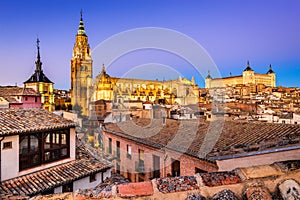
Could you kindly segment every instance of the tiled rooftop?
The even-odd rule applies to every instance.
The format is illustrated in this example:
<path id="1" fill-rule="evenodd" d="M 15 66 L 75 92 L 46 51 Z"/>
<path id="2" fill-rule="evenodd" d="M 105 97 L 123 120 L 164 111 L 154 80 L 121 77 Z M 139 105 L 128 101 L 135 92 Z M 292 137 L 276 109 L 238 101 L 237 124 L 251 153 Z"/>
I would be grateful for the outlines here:
<path id="1" fill-rule="evenodd" d="M 235 193 L 230 190 L 224 189 L 226 190 L 223 190 L 213 196 L 212 200 L 239 200 L 239 199 L 235 194 Z"/>
<path id="2" fill-rule="evenodd" d="M 71 161 L 67 163 L 59 165 L 43 170 L 30 174 L 18 177 L 13 179 L 7 180 L 2 182 L 0 186 L 0 194 L 16 194 L 27 195 L 31 196 L 42 192 L 62 185 L 89 175 L 95 173 L 108 169 L 110 166 L 96 160 L 89 160 L 84 159 L 78 160 Z"/>
<path id="3" fill-rule="evenodd" d="M 23 134 L 23 133 L 40 131 L 52 129 L 57 129 L 71 127 L 75 127 L 75 123 L 72 121 L 62 118 L 62 117 L 42 109 L 0 109 L 0 135 Z"/>
<path id="4" fill-rule="evenodd" d="M 300 190 L 299 182 L 300 180 L 300 170 L 288 170 L 279 176 L 269 177 L 271 176 L 247 179 L 244 179 L 235 184 L 224 182 L 215 186 L 209 187 L 203 185 L 204 181 L 202 174 L 197 174 L 193 176 L 177 177 L 158 179 L 154 179 L 150 182 L 141 182 L 133 184 L 129 184 L 127 183 L 112 187 L 111 187 L 107 193 L 97 189 L 91 190 L 89 194 L 84 193 L 83 195 L 81 191 L 76 191 L 71 199 L 78 199 L 82 200 L 89 199 L 155 199 L 174 199 L 203 200 L 205 199 L 214 200 L 269 200 L 296 199 L 291 196 L 292 192 L 299 194 Z M 222 174 L 209 173 L 211 175 L 213 174 L 215 178 L 220 175 L 238 176 L 235 171 L 222 172 Z M 139 188 L 139 192 L 133 193 L 135 187 Z M 45 198 L 34 198 L 39 200 L 44 199 L 50 199 L 46 195 Z M 62 195 L 53 195 L 60 199 Z"/>
<path id="5" fill-rule="evenodd" d="M 16 97 L 4 96 L 3 97 L 4 99 L 10 103 L 15 104 L 21 104 L 21 102 L 19 99 L 18 101 Z"/>
<path id="6" fill-rule="evenodd" d="M 209 150 L 207 158 L 213 161 L 222 156 L 227 156 L 239 154 L 246 154 L 252 152 L 259 152 L 265 150 L 269 150 L 289 147 L 300 143 L 300 125 L 284 124 L 275 124 L 259 122 L 224 121 L 224 125 L 222 126 L 223 121 L 214 121 L 210 122 L 204 121 L 190 121 L 186 122 L 173 120 L 167 120 L 167 124 L 163 126 L 160 119 L 153 119 L 149 125 L 149 119 L 137 119 L 137 122 L 128 121 L 115 124 L 109 124 L 105 125 L 106 131 L 122 137 L 125 137 L 137 142 L 158 148 L 165 147 L 173 149 L 187 154 L 193 156 L 199 156 L 201 145 L 205 139 L 209 141 L 217 140 L 216 144 L 212 144 L 213 146 L 212 150 L 208 148 Z M 193 132 L 194 129 L 198 130 L 194 135 Z M 181 148 L 188 145 L 187 149 Z"/>
<path id="7" fill-rule="evenodd" d="M 39 96 L 39 92 L 38 94 L 34 89 L 30 88 L 26 88 L 15 86 L 0 86 L 0 96 L 19 96 L 26 95 Z"/>
<path id="8" fill-rule="evenodd" d="M 115 173 L 112 173 L 111 177 L 107 177 L 104 181 L 94 188 L 88 189 L 81 189 L 76 191 L 76 195 L 78 198 L 76 199 L 84 198 L 82 199 L 89 198 L 96 198 L 94 199 L 108 198 L 112 197 L 112 188 L 116 186 L 116 185 L 129 183 L 130 181 L 123 176 L 119 174 Z"/>
<path id="9" fill-rule="evenodd" d="M 199 189 L 198 184 L 197 186 L 197 181 L 195 176 L 179 176 L 181 177 L 161 178 L 157 179 L 156 182 L 158 189 L 160 192 L 165 193 L 177 192 L 182 191 Z"/>
<path id="10" fill-rule="evenodd" d="M 293 171 L 300 170 L 300 160 L 291 160 L 289 161 L 276 162 L 275 165 L 276 166 L 277 166 L 283 171 Z"/>
<path id="11" fill-rule="evenodd" d="M 200 175 L 205 186 L 213 187 L 217 186 L 233 184 L 236 184 L 241 182 L 241 178 L 239 176 L 235 171 L 230 171 L 232 172 L 218 172 L 204 173 L 200 174 Z"/>

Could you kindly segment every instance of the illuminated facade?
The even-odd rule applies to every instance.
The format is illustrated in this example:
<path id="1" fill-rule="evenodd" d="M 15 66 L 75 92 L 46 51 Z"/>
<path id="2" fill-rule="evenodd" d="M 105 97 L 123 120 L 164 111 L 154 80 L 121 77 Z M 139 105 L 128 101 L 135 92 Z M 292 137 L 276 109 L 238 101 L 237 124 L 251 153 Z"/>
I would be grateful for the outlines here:
<path id="1" fill-rule="evenodd" d="M 85 31 L 81 14 L 80 23 L 73 51 L 73 55 L 71 61 L 71 84 L 72 106 L 77 105 L 81 107 L 83 115 L 89 115 L 89 108 L 90 102 L 101 100 L 111 100 L 116 105 L 124 107 L 123 101 L 131 100 L 150 101 L 155 103 L 170 104 L 177 103 L 183 105 L 198 103 L 198 87 L 195 82 L 193 77 L 191 81 L 185 78 L 179 78 L 175 80 L 163 81 L 149 80 L 111 77 L 111 76 L 107 74 L 104 64 L 100 73 L 98 74 L 94 83 L 92 77 L 92 60 L 90 47 L 88 43 L 88 38 Z"/>
<path id="2" fill-rule="evenodd" d="M 212 88 L 229 86 L 233 86 L 242 84 L 247 85 L 257 85 L 262 84 L 269 87 L 276 87 L 276 75 L 274 71 L 272 70 L 272 66 L 270 65 L 268 72 L 265 74 L 261 74 L 255 73 L 253 69 L 252 71 L 248 60 L 247 66 L 243 72 L 242 75 L 238 76 L 233 76 L 221 78 L 212 78 L 209 72 L 208 75 L 205 80 L 205 88 Z"/>
<path id="3" fill-rule="evenodd" d="M 76 41 L 73 50 L 73 55 L 71 61 L 71 96 L 72 102 L 71 102 L 73 106 L 77 105 L 81 107 L 82 115 L 88 115 L 88 106 L 90 101 L 89 97 L 91 96 L 90 93 L 92 85 L 92 64 L 91 51 L 90 47 L 88 43 L 88 38 L 85 31 L 81 13 L 80 23 L 76 37 Z"/>
<path id="4" fill-rule="evenodd" d="M 54 91 L 53 93 L 54 87 L 54 83 L 47 78 L 42 69 L 42 63 L 40 59 L 40 54 L 39 39 L 37 39 L 37 51 L 38 49 L 37 56 L 37 61 L 35 62 L 36 66 L 36 69 L 34 73 L 28 80 L 24 82 L 24 87 L 27 88 L 31 88 L 33 89 L 41 95 L 41 102 L 44 109 L 50 111 L 54 111 L 55 109 L 54 96 Z"/>
<path id="5" fill-rule="evenodd" d="M 165 81 L 150 80 L 138 79 L 124 78 L 110 77 L 106 72 L 105 67 L 103 64 L 101 73 L 96 77 L 95 86 L 94 84 L 93 101 L 102 99 L 107 100 L 112 100 L 116 104 L 121 104 L 125 101 L 129 100 L 133 100 L 148 101 L 156 103 L 171 104 L 182 104 L 180 105 L 194 104 L 198 102 L 198 87 L 195 83 L 193 77 L 191 81 L 185 78 L 178 77 L 178 79 Z"/>

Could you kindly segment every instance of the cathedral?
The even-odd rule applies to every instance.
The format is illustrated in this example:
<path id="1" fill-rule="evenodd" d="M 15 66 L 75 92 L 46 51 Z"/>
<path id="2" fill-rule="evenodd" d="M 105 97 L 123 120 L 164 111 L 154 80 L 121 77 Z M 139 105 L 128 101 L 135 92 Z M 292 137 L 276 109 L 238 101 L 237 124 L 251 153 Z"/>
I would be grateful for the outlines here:
<path id="1" fill-rule="evenodd" d="M 100 73 L 96 77 L 93 81 L 93 62 L 90 48 L 81 13 L 80 17 L 80 21 L 76 36 L 76 40 L 73 49 L 73 53 L 71 61 L 71 88 L 72 104 L 75 108 L 77 106 L 80 108 L 83 115 L 89 116 L 91 110 L 89 105 L 93 102 L 100 100 L 107 100 L 113 102 L 114 107 L 125 108 L 124 102 L 137 101 L 148 102 L 158 104 L 178 104 L 182 105 L 195 104 L 199 102 L 199 89 L 193 77 L 191 80 L 179 77 L 179 79 L 163 81 L 126 78 L 111 77 L 107 72 L 104 64 Z M 213 78 L 209 73 L 205 80 L 205 88 L 211 88 L 241 85 L 264 85 L 270 87 L 276 87 L 276 75 L 271 66 L 271 64 L 266 74 L 255 73 L 248 62 L 241 76 L 232 76 L 220 78 Z"/>
<path id="2" fill-rule="evenodd" d="M 126 107 L 123 102 L 133 101 L 137 101 L 166 104 L 182 104 L 180 105 L 194 104 L 198 102 L 199 94 L 198 86 L 195 82 L 194 78 L 190 79 L 178 77 L 178 79 L 165 81 L 151 80 L 124 78 L 112 77 L 108 74 L 104 65 L 102 67 L 101 71 L 93 82 L 93 71 L 91 51 L 88 41 L 88 37 L 85 30 L 81 12 L 79 27 L 76 36 L 76 41 L 73 48 L 73 53 L 71 61 L 71 84 L 72 106 L 79 106 L 83 115 L 89 116 L 90 108 L 90 103 L 99 100 L 107 100 L 112 101 L 115 106 L 120 107 Z"/>
<path id="3" fill-rule="evenodd" d="M 209 72 L 205 80 L 205 88 L 211 88 L 222 87 L 240 85 L 257 85 L 262 84 L 269 87 L 276 87 L 276 75 L 274 71 L 272 70 L 272 66 L 270 65 L 268 70 L 266 74 L 262 74 L 256 73 L 254 71 L 250 66 L 250 64 L 248 60 L 247 65 L 242 74 L 243 75 L 236 76 L 232 76 L 220 78 L 212 78 Z"/>

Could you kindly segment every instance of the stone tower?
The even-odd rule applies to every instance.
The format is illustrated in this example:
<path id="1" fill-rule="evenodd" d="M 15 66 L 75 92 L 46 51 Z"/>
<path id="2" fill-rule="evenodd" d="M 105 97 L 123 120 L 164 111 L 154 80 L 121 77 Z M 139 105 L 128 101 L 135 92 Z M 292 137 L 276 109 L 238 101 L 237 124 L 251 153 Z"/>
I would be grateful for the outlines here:
<path id="1" fill-rule="evenodd" d="M 248 60 L 247 62 L 247 66 L 244 70 L 243 73 L 242 77 L 243 75 L 243 84 L 247 85 L 248 84 L 255 84 L 255 80 L 254 71 L 250 66 L 250 64 Z"/>
<path id="2" fill-rule="evenodd" d="M 89 104 L 92 92 L 91 93 L 92 85 L 92 64 L 91 51 L 90 47 L 88 43 L 88 38 L 85 31 L 82 16 L 82 12 L 81 12 L 79 28 L 78 29 L 76 37 L 76 41 L 74 45 L 72 58 L 71 61 L 71 92 L 72 98 L 71 96 L 73 108 L 80 106 L 81 108 L 82 115 L 89 116 Z"/>
<path id="3" fill-rule="evenodd" d="M 267 73 L 271 78 L 271 82 L 270 86 L 272 87 L 276 87 L 276 75 L 272 68 L 272 66 L 270 63 L 269 69 Z"/>
<path id="4" fill-rule="evenodd" d="M 205 88 L 211 88 L 211 82 L 212 78 L 210 74 L 210 71 L 208 71 L 208 74 L 206 78 L 205 79 Z"/>

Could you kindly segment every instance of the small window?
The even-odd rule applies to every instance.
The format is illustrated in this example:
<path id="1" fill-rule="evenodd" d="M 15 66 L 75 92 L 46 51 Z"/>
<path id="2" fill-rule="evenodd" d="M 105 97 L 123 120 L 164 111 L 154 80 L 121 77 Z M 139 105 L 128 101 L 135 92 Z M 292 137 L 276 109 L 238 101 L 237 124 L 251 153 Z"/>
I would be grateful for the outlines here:
<path id="1" fill-rule="evenodd" d="M 3 149 L 11 149 L 12 147 L 12 142 L 11 141 L 9 142 L 4 142 L 3 145 Z"/>
<path id="2" fill-rule="evenodd" d="M 112 151 L 112 140 L 113 139 L 109 138 L 109 142 L 108 153 L 110 153 L 111 155 Z"/>
<path id="3" fill-rule="evenodd" d="M 96 174 L 92 174 L 91 176 L 90 174 L 90 183 L 96 181 Z"/>
<path id="4" fill-rule="evenodd" d="M 132 156 L 131 147 L 130 145 L 127 145 L 127 158 L 131 159 Z"/>
<path id="5" fill-rule="evenodd" d="M 65 192 L 73 192 L 73 182 L 70 183 L 62 186 L 62 190 L 63 194 Z"/>
<path id="6" fill-rule="evenodd" d="M 25 101 L 28 101 L 28 97 L 25 97 Z"/>

